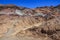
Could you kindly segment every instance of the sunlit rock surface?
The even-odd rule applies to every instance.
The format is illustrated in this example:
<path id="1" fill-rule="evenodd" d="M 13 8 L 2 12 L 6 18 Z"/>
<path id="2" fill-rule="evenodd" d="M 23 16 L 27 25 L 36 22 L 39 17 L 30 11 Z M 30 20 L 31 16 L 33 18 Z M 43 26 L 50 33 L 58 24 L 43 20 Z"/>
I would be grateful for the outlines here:
<path id="1" fill-rule="evenodd" d="M 0 5 L 0 40 L 60 40 L 60 13 L 59 9 L 60 11 L 60 6 L 59 5 L 55 7 L 38 7 L 34 9 L 32 9 L 24 7 L 19 7 L 14 5 L 8 4 L 10 5 Z"/>

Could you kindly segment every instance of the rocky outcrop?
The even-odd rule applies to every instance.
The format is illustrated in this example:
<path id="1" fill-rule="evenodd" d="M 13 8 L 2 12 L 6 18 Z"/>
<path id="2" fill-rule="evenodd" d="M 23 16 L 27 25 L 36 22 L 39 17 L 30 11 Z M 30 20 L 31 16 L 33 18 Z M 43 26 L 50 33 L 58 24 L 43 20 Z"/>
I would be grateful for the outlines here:
<path id="1" fill-rule="evenodd" d="M 59 12 L 60 9 L 57 7 L 51 7 L 53 6 L 49 7 L 40 7 L 33 9 L 28 8 L 24 7 L 20 7 L 13 5 L 0 5 L 0 39 L 3 40 L 11 40 L 9 39 L 14 40 L 21 40 L 19 39 L 24 40 L 38 40 L 36 39 L 41 40 L 49 40 L 47 39 L 52 40 L 60 40 L 60 34 L 59 36 L 60 32 L 60 10 Z M 8 38 L 7 39 L 7 37 L 8 37 Z"/>

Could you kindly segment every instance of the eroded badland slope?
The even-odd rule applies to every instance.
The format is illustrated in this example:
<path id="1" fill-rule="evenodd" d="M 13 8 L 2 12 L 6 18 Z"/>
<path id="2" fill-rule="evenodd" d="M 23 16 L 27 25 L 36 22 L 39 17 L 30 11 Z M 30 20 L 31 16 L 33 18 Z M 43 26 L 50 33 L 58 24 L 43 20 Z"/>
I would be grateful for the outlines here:
<path id="1" fill-rule="evenodd" d="M 9 5 L 11 4 L 7 5 L 0 5 L 0 40 L 60 40 L 60 5 L 54 7 L 54 6 L 49 7 L 45 6 L 47 7 L 39 7 L 32 9 L 24 7 L 20 7 L 13 5 Z"/>

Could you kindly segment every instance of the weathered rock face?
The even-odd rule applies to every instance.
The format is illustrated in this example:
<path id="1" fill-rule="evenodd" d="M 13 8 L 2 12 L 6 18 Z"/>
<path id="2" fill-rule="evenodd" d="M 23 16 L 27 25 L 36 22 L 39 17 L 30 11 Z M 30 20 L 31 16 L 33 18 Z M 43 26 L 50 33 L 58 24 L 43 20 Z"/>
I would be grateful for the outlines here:
<path id="1" fill-rule="evenodd" d="M 18 7 L 14 5 L 9 5 L 3 6 L 5 5 L 0 5 L 0 40 L 49 40 L 47 39 L 52 40 L 60 40 L 60 13 L 59 15 L 60 11 L 59 12 L 60 8 L 59 10 L 58 7 L 44 7 L 38 8 L 40 7 L 33 9 L 31 9 L 23 7 Z M 52 11 L 52 9 L 53 9 L 53 10 Z"/>
<path id="2" fill-rule="evenodd" d="M 21 30 L 24 30 L 33 27 L 33 26 L 37 26 L 42 24 L 40 24 L 40 21 L 42 23 L 43 22 L 43 19 L 41 17 L 34 17 L 34 16 L 18 16 L 18 15 L 0 15 L 0 20 L 1 21 L 0 24 L 2 29 L 1 29 L 1 35 L 2 33 L 4 34 L 5 33 L 6 35 L 10 35 L 12 33 L 13 35 L 16 34 L 16 31 L 17 33 L 20 32 Z M 7 30 L 11 30 L 7 32 Z M 5 28 L 5 30 L 3 30 Z M 5 31 L 6 30 L 6 32 Z M 6 33 L 7 32 L 7 34 Z M 3 30 L 3 31 L 2 31 Z M 11 33 L 10 33 L 11 32 Z"/>

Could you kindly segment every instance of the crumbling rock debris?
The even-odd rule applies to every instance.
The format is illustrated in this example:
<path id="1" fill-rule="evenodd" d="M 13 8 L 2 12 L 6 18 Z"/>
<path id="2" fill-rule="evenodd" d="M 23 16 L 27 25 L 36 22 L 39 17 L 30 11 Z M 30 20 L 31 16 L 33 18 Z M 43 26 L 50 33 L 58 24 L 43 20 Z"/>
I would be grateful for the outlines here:
<path id="1" fill-rule="evenodd" d="M 33 9 L 28 8 L 24 7 L 20 7 L 13 5 L 9 4 L 11 5 L 0 5 L 0 40 L 60 40 L 60 10 L 59 12 L 60 9 L 57 7 L 60 7 L 60 6 L 54 7 L 55 6 L 51 7 L 40 7 Z M 53 10 L 52 11 L 52 9 L 53 9 Z"/>

